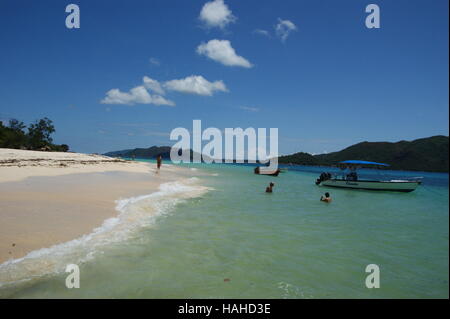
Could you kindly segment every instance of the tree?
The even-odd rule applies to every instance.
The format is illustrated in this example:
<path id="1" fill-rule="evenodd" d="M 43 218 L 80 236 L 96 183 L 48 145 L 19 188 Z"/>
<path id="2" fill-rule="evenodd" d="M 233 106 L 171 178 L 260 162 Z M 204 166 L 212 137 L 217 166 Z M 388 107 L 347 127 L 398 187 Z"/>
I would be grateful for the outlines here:
<path id="1" fill-rule="evenodd" d="M 55 130 L 51 120 L 45 117 L 46 118 L 41 119 L 30 125 L 28 129 L 28 133 L 29 141 L 31 148 L 36 149 L 46 146 L 51 145 L 52 141 L 51 135 Z"/>
<path id="2" fill-rule="evenodd" d="M 25 125 L 17 120 L 11 119 L 8 126 L 4 126 L 1 122 L 0 129 L 0 147 L 11 148 L 19 148 L 24 147 L 27 141 L 27 138 L 23 130 L 25 127 Z"/>
<path id="3" fill-rule="evenodd" d="M 69 146 L 65 144 L 58 145 L 52 144 L 51 134 L 55 132 L 55 129 L 51 120 L 45 117 L 28 126 L 28 134 L 24 130 L 26 127 L 23 122 L 14 119 L 9 120 L 7 127 L 4 123 L 4 121 L 0 121 L 0 147 L 6 148 L 23 149 L 45 150 L 52 151 L 66 152 L 69 150 Z"/>
<path id="4" fill-rule="evenodd" d="M 15 119 L 10 119 L 9 124 L 9 128 L 18 133 L 24 133 L 23 129 L 26 127 L 24 123 Z"/>

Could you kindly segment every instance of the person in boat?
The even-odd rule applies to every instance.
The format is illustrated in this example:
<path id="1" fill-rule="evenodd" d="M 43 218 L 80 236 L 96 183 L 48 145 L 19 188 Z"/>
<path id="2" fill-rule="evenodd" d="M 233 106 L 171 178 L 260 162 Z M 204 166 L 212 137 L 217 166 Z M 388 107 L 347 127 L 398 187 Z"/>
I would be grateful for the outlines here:
<path id="1" fill-rule="evenodd" d="M 320 201 L 321 201 L 325 202 L 330 203 L 332 200 L 329 193 L 328 192 L 324 194 L 320 199 Z"/>
<path id="2" fill-rule="evenodd" d="M 347 180 L 350 181 L 357 181 L 358 178 L 357 175 L 356 171 L 354 171 L 350 172 L 347 176 Z"/>
<path id="3" fill-rule="evenodd" d="M 163 156 L 159 155 L 157 157 L 157 168 L 159 171 L 162 163 L 162 157 Z"/>
<path id="4" fill-rule="evenodd" d="M 271 182 L 267 188 L 266 186 L 266 193 L 272 193 L 273 191 L 274 183 Z"/>

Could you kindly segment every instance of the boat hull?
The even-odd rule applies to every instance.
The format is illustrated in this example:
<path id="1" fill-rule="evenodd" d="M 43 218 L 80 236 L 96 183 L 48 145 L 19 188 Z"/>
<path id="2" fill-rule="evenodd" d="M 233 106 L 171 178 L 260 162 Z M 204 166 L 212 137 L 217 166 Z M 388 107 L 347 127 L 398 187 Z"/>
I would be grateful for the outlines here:
<path id="1" fill-rule="evenodd" d="M 352 189 L 370 190 L 385 191 L 410 192 L 415 190 L 420 183 L 420 181 L 406 181 L 402 180 L 392 181 L 363 181 L 365 180 L 357 181 L 351 181 L 335 179 L 331 179 L 323 181 L 318 184 L 322 186 Z"/>
<path id="2" fill-rule="evenodd" d="M 254 173 L 260 175 L 274 176 L 278 176 L 280 172 L 280 169 L 272 170 L 274 169 L 269 169 L 265 167 L 257 167 L 254 169 Z"/>

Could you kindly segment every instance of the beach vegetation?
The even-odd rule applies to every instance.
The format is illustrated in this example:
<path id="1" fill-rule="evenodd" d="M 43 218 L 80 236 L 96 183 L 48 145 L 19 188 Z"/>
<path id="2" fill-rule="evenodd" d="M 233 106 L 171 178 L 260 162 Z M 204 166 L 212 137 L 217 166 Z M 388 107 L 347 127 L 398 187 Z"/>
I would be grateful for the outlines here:
<path id="1" fill-rule="evenodd" d="M 69 146 L 65 144 L 58 145 L 53 143 L 52 134 L 56 131 L 52 121 L 46 117 L 45 117 L 32 123 L 27 127 L 23 122 L 16 119 L 10 119 L 7 125 L 0 121 L 0 148 L 6 148 L 47 151 L 55 151 L 66 152 L 69 150 Z"/>

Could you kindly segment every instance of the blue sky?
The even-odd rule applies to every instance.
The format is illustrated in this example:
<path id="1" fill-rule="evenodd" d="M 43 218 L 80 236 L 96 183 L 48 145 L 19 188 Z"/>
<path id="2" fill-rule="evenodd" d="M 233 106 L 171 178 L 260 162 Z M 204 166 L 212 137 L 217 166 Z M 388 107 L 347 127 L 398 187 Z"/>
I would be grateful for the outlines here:
<path id="1" fill-rule="evenodd" d="M 56 127 L 54 142 L 69 144 L 72 150 L 83 152 L 98 152 L 156 145 L 171 145 L 168 134 L 176 127 L 191 128 L 193 119 L 201 119 L 204 128 L 209 127 L 277 127 L 279 131 L 279 149 L 282 154 L 304 151 L 312 153 L 332 152 L 361 141 L 390 141 L 407 140 L 441 134 L 448 135 L 448 0 L 420 1 L 334 1 L 317 1 L 227 0 L 201 13 L 206 0 L 101 1 L 97 0 L 47 1 L 2 0 L 0 6 L 0 119 L 16 118 L 28 123 L 45 116 L 53 120 Z M 365 28 L 365 6 L 375 2 L 381 9 L 381 29 Z M 81 29 L 67 29 L 65 8 L 70 2 L 79 5 L 81 12 Z M 143 83 L 144 75 L 153 82 Z M 142 87 L 133 94 L 130 89 Z"/>

